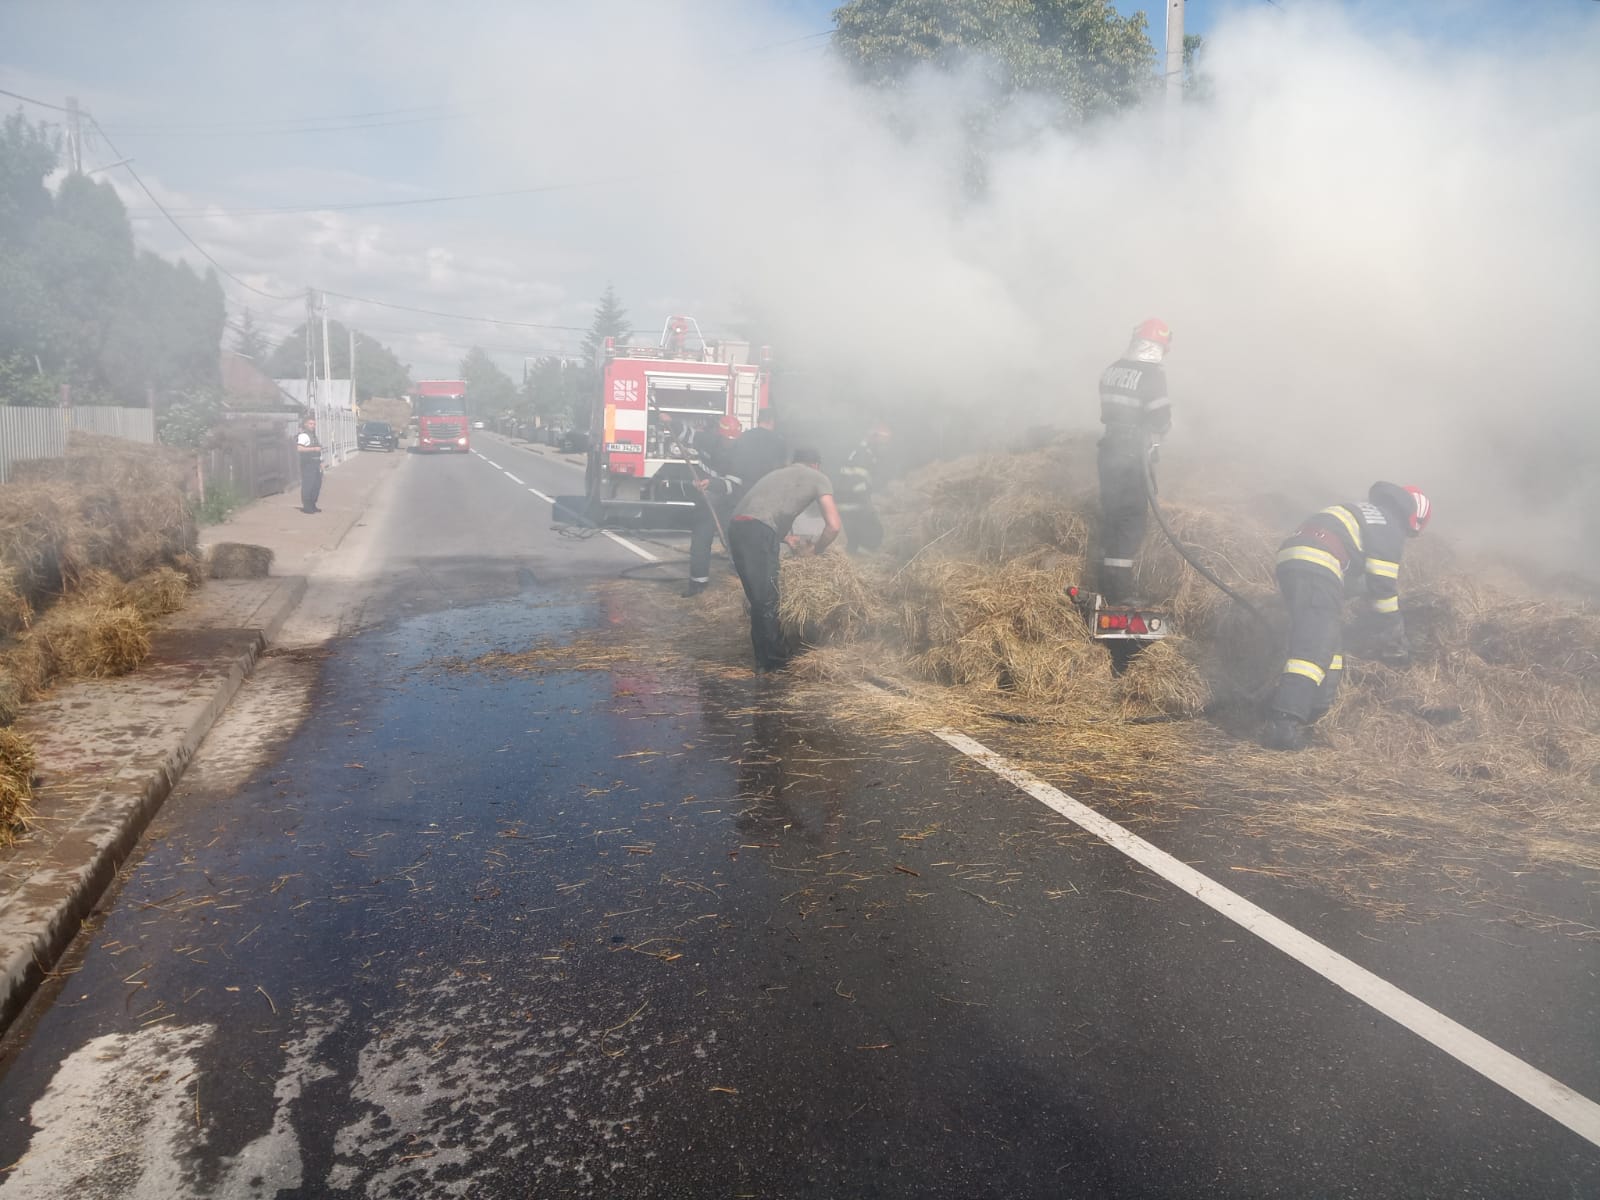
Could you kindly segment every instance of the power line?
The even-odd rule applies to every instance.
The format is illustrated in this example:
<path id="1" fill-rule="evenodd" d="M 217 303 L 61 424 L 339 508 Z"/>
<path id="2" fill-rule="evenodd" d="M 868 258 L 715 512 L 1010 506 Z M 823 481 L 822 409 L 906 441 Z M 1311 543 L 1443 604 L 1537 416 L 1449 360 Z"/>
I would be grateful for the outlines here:
<path id="1" fill-rule="evenodd" d="M 440 110 L 449 110 L 453 106 L 442 104 L 338 114 L 207 122 L 158 122 L 153 124 L 119 127 L 118 133 L 132 133 L 245 130 L 275 126 L 314 126 L 324 123 L 363 121 L 389 117 L 436 113 Z"/>
<path id="2" fill-rule="evenodd" d="M 0 96 L 8 97 L 43 108 L 59 112 L 66 113 L 71 111 L 68 107 L 51 103 L 0 88 Z"/>
<path id="3" fill-rule="evenodd" d="M 231 272 L 219 262 L 170 214 L 128 161 L 120 163 L 154 205 L 167 219 L 178 233 L 208 262 L 221 274 L 247 290 L 270 300 L 284 301 L 296 298 L 270 293 L 247 282 Z M 90 123 L 114 154 L 121 158 L 126 158 L 104 131 L 92 114 L 85 113 Z"/>
<path id="4" fill-rule="evenodd" d="M 209 209 L 179 210 L 176 215 L 194 219 L 221 219 L 237 217 L 306 214 L 319 212 L 419 206 L 479 199 L 528 195 L 625 183 L 643 177 L 638 174 L 591 181 L 550 184 L 470 193 L 389 200 L 346 202 L 308 205 L 276 206 L 236 209 Z M 660 172 L 651 177 L 662 177 Z"/>
<path id="5" fill-rule="evenodd" d="M 588 327 L 518 321 L 497 318 L 467 315 L 404 305 L 322 289 L 324 295 L 357 303 L 362 303 L 395 310 L 436 317 L 508 327 L 588 333 Z"/>
<path id="6" fill-rule="evenodd" d="M 323 295 L 393 310 L 440 318 L 505 327 L 580 333 L 588 332 L 587 327 L 520 321 L 455 313 L 405 305 L 323 289 Z M 119 163 L 157 209 L 180 235 L 213 267 L 223 276 L 252 293 L 274 302 L 298 301 L 299 295 L 282 295 L 268 292 L 244 280 L 225 267 L 199 243 L 167 209 L 128 161 Z M 118 157 L 125 157 L 92 114 L 84 112 L 91 126 Z M 28 102 L 70 111 L 64 107 L 48 105 L 27 97 L 17 97 Z"/>
<path id="7" fill-rule="evenodd" d="M 289 135 L 337 132 L 415 125 L 440 121 L 465 119 L 467 113 L 445 113 L 439 115 L 367 122 L 288 128 L 231 129 L 159 130 L 119 129 L 119 134 L 147 138 L 178 137 L 225 137 L 234 138 L 244 135 Z"/>

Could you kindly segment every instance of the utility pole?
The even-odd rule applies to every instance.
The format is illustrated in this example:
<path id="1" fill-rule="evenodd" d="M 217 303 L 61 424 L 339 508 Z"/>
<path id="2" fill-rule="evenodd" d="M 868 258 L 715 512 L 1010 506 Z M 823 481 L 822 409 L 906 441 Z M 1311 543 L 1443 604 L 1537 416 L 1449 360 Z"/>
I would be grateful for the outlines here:
<path id="1" fill-rule="evenodd" d="M 1176 160 L 1181 138 L 1181 123 L 1183 96 L 1183 55 L 1185 0 L 1166 0 L 1166 59 L 1164 108 L 1166 145 L 1169 164 Z"/>
<path id="2" fill-rule="evenodd" d="M 337 427 L 340 423 L 333 407 L 334 390 L 332 386 L 331 361 L 331 346 L 329 341 L 328 312 L 326 295 L 319 293 L 324 385 L 322 399 L 325 419 L 321 422 L 328 430 L 324 444 L 329 447 L 328 453 L 331 462 L 335 464 L 343 460 L 340 445 L 340 431 Z"/>
<path id="3" fill-rule="evenodd" d="M 356 374 L 356 341 L 354 328 L 350 326 L 347 330 L 349 345 L 349 375 L 352 407 L 356 407 L 357 401 L 355 386 Z"/>
<path id="4" fill-rule="evenodd" d="M 82 149 L 83 145 L 81 115 L 78 98 L 68 96 L 66 100 L 67 117 L 68 151 L 69 160 L 72 172 L 76 174 L 82 174 Z"/>
<path id="5" fill-rule="evenodd" d="M 316 292 L 308 287 L 306 295 L 306 318 L 304 324 L 305 352 L 306 404 L 311 411 L 311 415 L 316 415 L 316 378 L 314 364 L 312 333 L 316 309 Z"/>

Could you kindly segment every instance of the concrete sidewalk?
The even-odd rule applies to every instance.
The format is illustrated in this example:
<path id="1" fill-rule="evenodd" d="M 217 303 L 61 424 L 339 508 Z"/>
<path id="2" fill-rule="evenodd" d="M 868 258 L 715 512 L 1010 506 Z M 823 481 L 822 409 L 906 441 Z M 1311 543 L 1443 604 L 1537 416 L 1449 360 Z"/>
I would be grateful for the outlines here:
<path id="1" fill-rule="evenodd" d="M 261 499 L 239 509 L 224 522 L 201 530 L 202 545 L 236 542 L 265 546 L 274 551 L 274 575 L 305 575 L 313 563 L 337 547 L 365 513 L 377 486 L 408 457 L 405 449 L 390 453 L 371 451 L 358 453 L 337 467 L 326 472 L 319 501 L 320 513 L 306 514 L 300 510 L 298 483 L 281 495 Z"/>
<path id="2" fill-rule="evenodd" d="M 202 530 L 202 545 L 232 540 L 266 546 L 274 551 L 274 576 L 261 580 L 208 582 L 182 611 L 162 620 L 153 636 L 151 656 L 137 672 L 121 679 L 73 681 L 26 709 L 15 726 L 34 743 L 38 756 L 33 823 L 21 844 L 0 852 L 0 1031 L 11 1023 L 76 934 L 207 734 L 306 592 L 306 574 L 345 539 L 360 520 L 378 487 L 403 461 L 401 455 L 366 453 L 327 473 L 318 514 L 304 514 L 298 508 L 298 492 L 259 500 L 237 511 L 227 523 Z"/>

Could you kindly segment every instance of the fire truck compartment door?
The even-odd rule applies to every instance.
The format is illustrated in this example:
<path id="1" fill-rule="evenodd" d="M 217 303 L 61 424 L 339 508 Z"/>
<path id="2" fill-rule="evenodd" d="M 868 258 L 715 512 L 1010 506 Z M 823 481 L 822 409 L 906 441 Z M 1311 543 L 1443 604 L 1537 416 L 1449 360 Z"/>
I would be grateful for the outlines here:
<path id="1" fill-rule="evenodd" d="M 647 381 L 651 402 L 656 409 L 663 412 L 700 414 L 711 413 L 721 414 L 727 412 L 727 377 L 702 377 L 647 373 Z"/>

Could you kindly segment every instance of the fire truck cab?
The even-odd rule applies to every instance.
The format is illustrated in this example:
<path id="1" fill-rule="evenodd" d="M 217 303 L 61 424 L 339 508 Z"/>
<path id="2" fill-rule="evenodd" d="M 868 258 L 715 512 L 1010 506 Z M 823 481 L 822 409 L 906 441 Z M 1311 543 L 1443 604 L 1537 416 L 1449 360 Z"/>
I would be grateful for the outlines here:
<path id="1" fill-rule="evenodd" d="M 600 360 L 601 389 L 594 402 L 586 480 L 586 517 L 595 524 L 662 529 L 688 528 L 692 525 L 695 493 L 690 430 L 699 438 L 710 439 L 720 418 L 732 414 L 748 430 L 769 402 L 770 366 L 766 350 L 752 363 L 750 343 L 736 340 L 706 341 L 693 317 L 669 317 L 657 345 L 619 347 L 607 338 Z"/>

